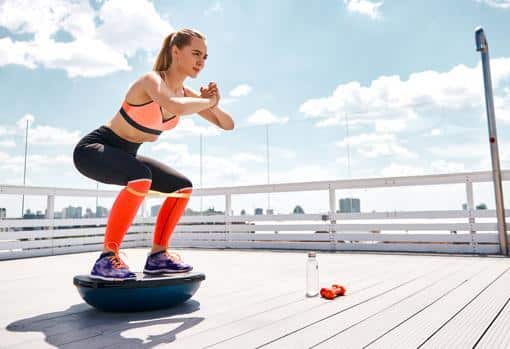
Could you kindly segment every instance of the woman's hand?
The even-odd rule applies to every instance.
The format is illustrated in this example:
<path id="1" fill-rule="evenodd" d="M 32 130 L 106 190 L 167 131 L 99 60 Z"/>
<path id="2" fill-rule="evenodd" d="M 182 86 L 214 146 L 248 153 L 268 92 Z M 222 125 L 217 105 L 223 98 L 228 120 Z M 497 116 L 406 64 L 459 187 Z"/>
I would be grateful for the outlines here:
<path id="1" fill-rule="evenodd" d="M 207 87 L 200 87 L 200 93 L 202 98 L 212 99 L 214 104 L 210 107 L 212 108 L 218 105 L 220 98 L 219 90 L 217 87 L 216 83 L 212 82 L 210 82 Z"/>

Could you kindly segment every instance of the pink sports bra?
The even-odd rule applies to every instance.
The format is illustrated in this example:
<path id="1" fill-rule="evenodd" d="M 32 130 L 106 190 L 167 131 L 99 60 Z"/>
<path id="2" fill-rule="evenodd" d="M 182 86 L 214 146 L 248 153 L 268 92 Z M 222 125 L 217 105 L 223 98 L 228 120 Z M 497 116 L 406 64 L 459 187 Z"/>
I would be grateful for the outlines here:
<path id="1" fill-rule="evenodd" d="M 153 101 L 148 102 L 140 105 L 133 105 L 124 101 L 120 110 L 121 116 L 132 126 L 144 132 L 157 135 L 161 135 L 162 131 L 173 129 L 178 123 L 180 118 L 178 115 L 173 115 L 168 119 L 164 119 L 162 109 L 160 105 Z"/>
<path id="2" fill-rule="evenodd" d="M 121 116 L 132 126 L 144 132 L 157 135 L 161 135 L 162 131 L 173 129 L 177 125 L 180 119 L 180 116 L 174 115 L 167 119 L 164 119 L 163 111 L 160 105 L 154 101 L 152 101 L 138 105 L 129 104 L 125 99 L 119 112 L 120 112 Z M 185 92 L 183 87 L 183 92 L 185 97 Z"/>

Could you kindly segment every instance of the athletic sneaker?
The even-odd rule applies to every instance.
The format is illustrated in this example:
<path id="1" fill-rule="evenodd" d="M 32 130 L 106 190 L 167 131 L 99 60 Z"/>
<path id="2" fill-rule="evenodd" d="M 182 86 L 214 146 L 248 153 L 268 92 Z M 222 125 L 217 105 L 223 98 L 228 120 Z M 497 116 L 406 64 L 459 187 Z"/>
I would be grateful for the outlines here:
<path id="1" fill-rule="evenodd" d="M 144 273 L 149 274 L 177 273 L 186 272 L 190 271 L 194 268 L 190 265 L 182 262 L 179 255 L 173 253 L 171 254 L 164 250 L 149 255 L 146 262 L 144 269 Z"/>
<path id="2" fill-rule="evenodd" d="M 96 279 L 106 280 L 111 281 L 135 279 L 136 275 L 130 271 L 128 267 L 122 260 L 119 255 L 113 252 L 103 252 L 95 263 L 91 272 L 90 277 Z"/>

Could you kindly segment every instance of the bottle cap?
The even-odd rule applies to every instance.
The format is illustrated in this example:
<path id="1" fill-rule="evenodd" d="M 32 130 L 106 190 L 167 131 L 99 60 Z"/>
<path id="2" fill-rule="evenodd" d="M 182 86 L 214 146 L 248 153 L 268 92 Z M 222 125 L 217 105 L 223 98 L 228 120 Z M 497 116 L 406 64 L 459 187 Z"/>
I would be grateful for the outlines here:
<path id="1" fill-rule="evenodd" d="M 316 252 L 310 251 L 312 252 L 308 252 L 308 257 L 316 257 Z"/>

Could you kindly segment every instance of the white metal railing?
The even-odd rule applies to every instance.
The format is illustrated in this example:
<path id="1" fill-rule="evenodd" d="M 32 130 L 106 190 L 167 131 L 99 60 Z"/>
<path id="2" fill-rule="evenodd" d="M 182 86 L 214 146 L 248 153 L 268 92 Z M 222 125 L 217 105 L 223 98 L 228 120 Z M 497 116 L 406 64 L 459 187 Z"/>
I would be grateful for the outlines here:
<path id="1" fill-rule="evenodd" d="M 194 189 L 193 196 L 225 196 L 225 214 L 212 216 L 183 216 L 170 243 L 176 247 L 296 249 L 340 251 L 382 251 L 498 254 L 501 250 L 499 243 L 495 210 L 474 210 L 473 183 L 492 182 L 492 172 L 472 172 L 464 173 L 400 177 L 294 183 Z M 0 195 L 38 195 L 47 197 L 47 219 L 0 219 L 0 259 L 5 259 L 99 250 L 102 246 L 103 235 L 106 218 L 54 219 L 54 207 L 55 197 L 65 196 L 80 197 L 114 197 L 119 191 L 0 185 Z M 455 184 L 464 183 L 468 210 L 445 210 L 336 213 L 336 189 L 379 188 Z M 329 212 L 318 214 L 237 215 L 230 215 L 232 196 L 248 194 L 305 191 L 328 191 Z M 152 233 L 155 217 L 137 217 L 123 243 L 124 247 L 150 246 Z M 510 171 L 502 171 L 502 181 L 510 180 Z M 476 218 L 482 218 L 491 222 L 477 222 Z M 388 220 L 399 220 L 399 223 L 388 223 Z M 426 223 L 414 223 L 417 218 Z"/>

